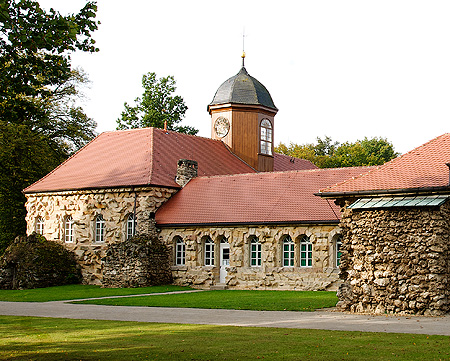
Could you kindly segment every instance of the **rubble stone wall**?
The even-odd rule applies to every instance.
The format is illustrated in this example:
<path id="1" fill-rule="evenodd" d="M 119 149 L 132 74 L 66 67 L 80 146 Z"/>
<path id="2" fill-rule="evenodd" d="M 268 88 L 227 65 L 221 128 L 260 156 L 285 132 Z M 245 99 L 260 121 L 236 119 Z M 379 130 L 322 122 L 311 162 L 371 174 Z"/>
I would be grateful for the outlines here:
<path id="1" fill-rule="evenodd" d="M 450 205 L 449 201 L 440 207 L 394 208 L 383 210 L 358 210 L 344 209 L 341 224 L 343 239 L 340 273 L 343 283 L 338 293 L 339 301 L 338 306 L 343 310 L 361 313 L 387 313 L 439 315 L 449 312 L 450 274 L 449 270 L 450 244 Z"/>
<path id="2" fill-rule="evenodd" d="M 230 249 L 230 264 L 227 268 L 226 285 L 231 289 L 260 289 L 283 290 L 336 290 L 339 284 L 338 271 L 336 264 L 335 242 L 339 234 L 339 229 L 337 225 L 330 225 L 265 226 L 208 227 L 176 228 L 162 228 L 161 233 L 161 238 L 171 251 L 174 283 L 181 285 L 190 285 L 196 288 L 206 289 L 220 282 L 220 241 L 227 239 Z M 295 262 L 294 267 L 282 267 L 282 242 L 285 235 L 289 235 L 295 244 Z M 311 238 L 313 256 L 312 267 L 300 267 L 300 240 L 303 234 Z M 256 236 L 261 244 L 262 254 L 260 267 L 250 266 L 250 243 L 252 236 Z M 204 266 L 204 240 L 208 235 L 215 244 L 214 266 Z M 184 265 L 175 265 L 175 241 L 180 238 L 184 241 L 186 258 Z"/>
<path id="3" fill-rule="evenodd" d="M 44 220 L 43 235 L 46 239 L 64 243 L 67 248 L 74 251 L 82 268 L 83 282 L 89 284 L 101 284 L 102 272 L 102 262 L 107 244 L 119 241 L 124 241 L 126 237 L 126 226 L 128 216 L 135 211 L 136 215 L 136 227 L 137 233 L 149 233 L 152 223 L 151 217 L 154 212 L 175 193 L 176 189 L 157 187 L 136 187 L 135 189 L 129 188 L 106 189 L 100 190 L 55 192 L 45 193 L 26 194 L 27 200 L 26 204 L 27 212 L 27 233 L 31 234 L 35 229 L 36 220 L 39 216 Z M 105 242 L 95 242 L 94 234 L 95 230 L 95 219 L 100 213 L 105 221 Z M 74 241 L 70 243 L 65 242 L 64 231 L 64 223 L 67 216 L 71 216 L 74 222 Z"/>

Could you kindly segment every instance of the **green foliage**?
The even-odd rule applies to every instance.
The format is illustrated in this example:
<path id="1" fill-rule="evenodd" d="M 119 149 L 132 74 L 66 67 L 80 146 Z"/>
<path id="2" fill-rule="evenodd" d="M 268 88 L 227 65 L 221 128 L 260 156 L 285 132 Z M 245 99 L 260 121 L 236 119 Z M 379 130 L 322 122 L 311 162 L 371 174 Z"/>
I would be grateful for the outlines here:
<path id="1" fill-rule="evenodd" d="M 387 139 L 375 137 L 369 140 L 366 136 L 363 140 L 359 140 L 354 143 L 347 142 L 340 144 L 337 142 L 333 142 L 331 138 L 325 136 L 325 139 L 317 138 L 317 144 L 310 144 L 298 145 L 292 142 L 288 147 L 281 142 L 275 149 L 276 152 L 290 156 L 309 160 L 320 168 L 335 168 L 344 167 L 367 166 L 380 165 L 392 159 L 396 158 L 399 154 L 395 152 L 393 145 Z"/>
<path id="2" fill-rule="evenodd" d="M 17 235 L 25 233 L 25 215 L 23 189 L 46 174 L 73 152 L 92 138 L 95 134 L 96 123 L 84 114 L 83 110 L 74 103 L 80 95 L 80 87 L 88 81 L 82 70 L 71 70 L 70 52 L 77 50 L 92 52 L 98 51 L 90 34 L 97 29 L 98 22 L 94 21 L 97 8 L 95 2 L 88 2 L 79 13 L 63 16 L 53 9 L 47 12 L 42 9 L 36 0 L 2 0 L 0 4 L 0 208 L 0 255 L 4 249 Z"/>
<path id="3" fill-rule="evenodd" d="M 81 282 L 81 272 L 77 264 L 74 254 L 62 245 L 56 242 L 48 241 L 42 236 L 33 233 L 31 236 L 20 236 L 7 248 L 0 260 L 0 288 L 7 289 L 21 289 L 45 287 L 77 283 Z"/>
<path id="4" fill-rule="evenodd" d="M 354 361 L 417 360 L 447 360 L 450 352 L 450 344 L 447 336 L 418 334 L 411 334 L 295 329 L 295 324 L 288 325 L 292 328 L 222 326 L 111 321 L 7 316 L 0 316 L 0 359 L 5 360 L 147 360 L 283 360 L 306 360 L 310 361 L 337 360 Z"/>
<path id="5" fill-rule="evenodd" d="M 149 127 L 164 128 L 164 123 L 167 122 L 167 129 L 183 133 L 194 135 L 198 133 L 198 130 L 190 126 L 183 126 L 179 125 L 188 109 L 182 97 L 177 95 L 173 95 L 176 89 L 176 83 L 173 76 L 169 76 L 158 79 L 153 71 L 143 75 L 142 84 L 144 91 L 141 98 L 135 98 L 135 106 L 124 104 L 125 109 L 117 121 L 117 129 L 131 129 Z"/>

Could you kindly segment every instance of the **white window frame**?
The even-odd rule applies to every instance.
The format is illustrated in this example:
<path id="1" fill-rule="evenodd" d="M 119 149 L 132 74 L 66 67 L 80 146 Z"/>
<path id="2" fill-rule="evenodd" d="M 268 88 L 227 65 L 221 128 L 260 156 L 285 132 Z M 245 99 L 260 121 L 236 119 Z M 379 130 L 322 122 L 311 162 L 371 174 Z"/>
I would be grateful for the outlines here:
<path id="1" fill-rule="evenodd" d="M 35 221 L 35 232 L 40 235 L 43 235 L 44 231 L 44 221 L 42 217 L 37 217 Z"/>
<path id="2" fill-rule="evenodd" d="M 209 236 L 204 242 L 204 265 L 207 266 L 214 266 L 215 264 L 215 249 L 215 245 L 211 238 Z"/>
<path id="3" fill-rule="evenodd" d="M 126 227 L 126 238 L 127 240 L 134 236 L 136 233 L 136 219 L 134 213 L 130 213 L 127 218 Z"/>
<path id="4" fill-rule="evenodd" d="M 102 215 L 100 214 L 96 216 L 95 223 L 95 242 L 98 243 L 104 242 L 105 238 L 105 222 Z"/>
<path id="5" fill-rule="evenodd" d="M 65 218 L 64 225 L 64 238 L 66 243 L 73 243 L 74 241 L 74 222 L 72 216 L 68 216 Z"/>
<path id="6" fill-rule="evenodd" d="M 265 118 L 261 120 L 260 127 L 260 153 L 268 155 L 273 155 L 272 151 L 273 137 L 273 128 L 272 124 L 270 120 L 266 118 Z"/>
<path id="7" fill-rule="evenodd" d="M 300 267 L 308 268 L 312 267 L 312 244 L 310 241 L 309 237 L 305 236 L 303 236 L 300 241 Z"/>
<path id="8" fill-rule="evenodd" d="M 282 266 L 285 267 L 294 267 L 295 263 L 295 244 L 292 239 L 289 235 L 285 235 L 283 239 L 282 246 Z"/>
<path id="9" fill-rule="evenodd" d="M 343 236 L 339 235 L 336 240 L 335 245 L 335 263 L 337 268 L 339 268 L 340 264 L 341 257 L 342 237 Z"/>
<path id="10" fill-rule="evenodd" d="M 175 238 L 175 265 L 180 266 L 184 266 L 185 264 L 186 250 L 186 246 L 185 242 L 181 239 L 182 238 L 178 236 L 176 237 Z"/>
<path id="11" fill-rule="evenodd" d="M 259 241 L 258 237 L 254 236 L 250 238 L 249 249 L 250 255 L 249 259 L 250 267 L 261 267 L 262 257 L 262 251 L 261 253 L 262 248 L 261 244 Z"/>

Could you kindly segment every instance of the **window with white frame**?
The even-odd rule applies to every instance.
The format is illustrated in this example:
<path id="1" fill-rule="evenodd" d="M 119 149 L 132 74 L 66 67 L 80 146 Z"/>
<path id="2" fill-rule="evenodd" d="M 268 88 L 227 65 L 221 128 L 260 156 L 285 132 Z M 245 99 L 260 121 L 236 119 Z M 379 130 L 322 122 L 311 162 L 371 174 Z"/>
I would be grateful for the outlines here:
<path id="1" fill-rule="evenodd" d="M 251 236 L 250 247 L 250 266 L 253 267 L 260 267 L 261 265 L 261 243 L 260 243 L 258 238 L 254 236 L 252 238 Z"/>
<path id="2" fill-rule="evenodd" d="M 300 242 L 300 266 L 303 267 L 312 267 L 312 244 L 310 241 L 309 237 L 305 236 L 303 236 Z"/>
<path id="3" fill-rule="evenodd" d="M 105 222 L 101 214 L 96 217 L 95 224 L 95 242 L 104 242 L 105 226 Z"/>
<path id="4" fill-rule="evenodd" d="M 263 119 L 260 124 L 260 152 L 263 154 L 272 155 L 272 136 L 273 138 L 272 126 L 271 122 L 267 119 Z"/>
<path id="5" fill-rule="evenodd" d="M 177 236 L 176 238 L 175 236 L 175 265 L 185 265 L 185 252 L 186 248 L 185 243 L 181 238 L 182 237 Z"/>
<path id="6" fill-rule="evenodd" d="M 283 266 L 286 267 L 293 267 L 294 265 L 294 261 L 295 253 L 294 251 L 295 247 L 294 243 L 289 235 L 286 235 L 283 240 Z"/>
<path id="7" fill-rule="evenodd" d="M 342 238 L 342 236 L 338 236 L 337 240 L 336 238 L 335 255 L 336 263 L 336 267 L 338 267 L 340 266 L 341 256 Z"/>
<path id="8" fill-rule="evenodd" d="M 204 243 L 204 262 L 205 266 L 214 266 L 214 243 L 209 236 L 207 238 Z"/>
<path id="9" fill-rule="evenodd" d="M 74 222 L 72 217 L 71 216 L 67 216 L 65 219 L 64 226 L 64 232 L 65 242 L 68 243 L 73 243 L 74 241 Z"/>
<path id="10" fill-rule="evenodd" d="M 43 235 L 44 231 L 44 222 L 43 218 L 39 217 L 37 217 L 35 223 L 35 232 L 38 234 Z"/>
<path id="11" fill-rule="evenodd" d="M 131 214 L 129 214 L 127 218 L 126 231 L 126 239 L 129 239 L 135 235 L 136 229 L 136 221 L 135 216 L 132 212 Z"/>

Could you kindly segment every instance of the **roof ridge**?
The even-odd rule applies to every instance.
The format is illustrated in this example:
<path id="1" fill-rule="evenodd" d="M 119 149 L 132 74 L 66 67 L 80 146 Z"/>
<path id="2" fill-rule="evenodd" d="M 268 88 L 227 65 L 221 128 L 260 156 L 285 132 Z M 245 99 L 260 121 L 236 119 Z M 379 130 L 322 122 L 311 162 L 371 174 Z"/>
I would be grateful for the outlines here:
<path id="1" fill-rule="evenodd" d="M 413 149 L 391 160 L 386 162 L 381 165 L 375 166 L 375 168 L 370 170 L 367 172 L 358 176 L 345 180 L 334 185 L 320 190 L 319 193 L 325 192 L 326 193 L 332 189 L 340 186 L 348 182 L 353 180 L 360 179 L 373 173 L 386 168 L 393 164 L 397 163 L 414 152 L 418 151 L 425 147 L 430 145 L 430 144 L 435 142 L 444 137 L 450 135 L 450 133 L 445 133 L 441 135 L 432 139 Z"/>
<path id="2" fill-rule="evenodd" d="M 64 166 L 69 160 L 76 157 L 82 150 L 95 141 L 103 134 L 106 132 L 103 132 L 96 136 L 70 156 L 60 164 L 51 171 L 44 176 L 34 182 L 26 187 L 26 188 L 21 191 L 25 194 L 29 188 L 43 180 L 47 178 L 60 168 Z"/>

